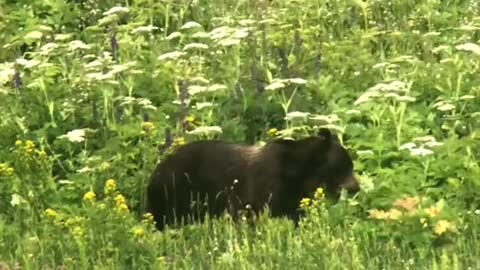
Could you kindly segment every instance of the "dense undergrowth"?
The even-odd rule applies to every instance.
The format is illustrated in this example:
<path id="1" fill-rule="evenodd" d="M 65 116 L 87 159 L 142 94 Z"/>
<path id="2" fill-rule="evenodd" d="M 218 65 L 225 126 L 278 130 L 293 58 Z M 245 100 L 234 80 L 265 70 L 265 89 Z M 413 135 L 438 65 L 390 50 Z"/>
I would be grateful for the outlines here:
<path id="1" fill-rule="evenodd" d="M 480 269 L 480 179 L 480 76 L 480 5 L 477 1 L 401 0 L 334 0 L 156 1 L 148 0 L 126 1 L 16 1 L 0 0 L 0 269 L 196 269 Z M 288 221 L 260 216 L 253 227 L 231 222 L 229 217 L 177 230 L 155 232 L 150 216 L 144 213 L 144 187 L 156 162 L 176 145 L 202 138 L 218 138 L 236 142 L 261 143 L 276 137 L 303 137 L 322 125 L 336 131 L 355 158 L 356 171 L 360 176 L 363 190 L 354 198 L 345 196 L 337 203 L 326 200 L 320 192 L 299 203 L 308 213 L 298 228 Z"/>

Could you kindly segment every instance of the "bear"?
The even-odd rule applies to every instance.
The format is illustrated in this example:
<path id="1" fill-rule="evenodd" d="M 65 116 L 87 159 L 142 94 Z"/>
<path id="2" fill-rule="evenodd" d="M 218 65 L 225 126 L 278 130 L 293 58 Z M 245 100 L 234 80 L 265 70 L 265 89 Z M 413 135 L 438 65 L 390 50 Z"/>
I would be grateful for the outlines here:
<path id="1" fill-rule="evenodd" d="M 346 149 L 342 146 L 337 137 L 325 128 L 321 128 L 316 135 L 297 140 L 283 139 L 275 139 L 261 147 L 257 146 L 232 143 L 219 140 L 201 140 L 192 142 L 179 147 L 158 164 L 151 176 L 146 193 L 147 209 L 153 216 L 157 229 L 161 230 L 167 225 L 197 221 L 201 222 L 207 212 L 212 218 L 228 212 L 235 219 L 236 213 L 247 208 L 257 214 L 268 206 L 271 217 L 287 217 L 298 223 L 300 212 L 299 206 L 301 199 L 310 195 L 319 187 L 323 188 L 326 194 L 338 195 L 342 188 L 352 193 L 359 191 L 359 184 L 355 176 L 353 162 Z"/>

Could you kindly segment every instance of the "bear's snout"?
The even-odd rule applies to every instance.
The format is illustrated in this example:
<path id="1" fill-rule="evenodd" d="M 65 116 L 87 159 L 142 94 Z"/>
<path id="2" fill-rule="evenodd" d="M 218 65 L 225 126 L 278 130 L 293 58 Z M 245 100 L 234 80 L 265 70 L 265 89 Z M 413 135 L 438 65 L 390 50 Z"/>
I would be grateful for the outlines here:
<path id="1" fill-rule="evenodd" d="M 358 192 L 359 190 L 360 192 L 360 186 L 358 181 L 354 174 L 350 175 L 349 175 L 340 186 L 342 188 L 346 189 L 349 193 L 353 194 Z"/>

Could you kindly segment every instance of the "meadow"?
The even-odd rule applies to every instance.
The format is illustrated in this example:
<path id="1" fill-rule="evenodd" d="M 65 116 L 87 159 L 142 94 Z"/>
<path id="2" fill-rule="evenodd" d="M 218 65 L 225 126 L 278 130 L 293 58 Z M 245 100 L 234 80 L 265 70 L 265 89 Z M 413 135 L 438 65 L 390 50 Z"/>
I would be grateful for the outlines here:
<path id="1" fill-rule="evenodd" d="M 472 0 L 163 0 L 90 0 L 86 1 L 0 0 L 0 269 L 389 269 L 480 269 L 480 2 Z M 301 138 L 313 133 L 318 127 L 327 127 L 339 135 L 353 158 L 362 189 L 355 197 L 344 195 L 337 202 L 327 199 L 320 190 L 298 203 L 306 214 L 297 228 L 288 219 L 271 219 L 266 212 L 255 220 L 255 227 L 233 222 L 229 216 L 162 232 L 155 230 L 151 215 L 145 212 L 145 186 L 156 163 L 178 146 L 199 139 L 218 138 L 226 141 L 261 144 L 278 137 Z"/>

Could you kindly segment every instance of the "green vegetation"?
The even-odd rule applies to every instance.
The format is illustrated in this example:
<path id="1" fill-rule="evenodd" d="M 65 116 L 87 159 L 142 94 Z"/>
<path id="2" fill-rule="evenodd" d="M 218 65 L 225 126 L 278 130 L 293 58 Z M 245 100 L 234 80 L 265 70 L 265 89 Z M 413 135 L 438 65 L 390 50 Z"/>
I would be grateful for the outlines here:
<path id="1" fill-rule="evenodd" d="M 84 1 L 0 0 L 0 269 L 162 269 L 480 269 L 480 97 L 480 3 L 474 0 L 349 0 L 240 0 Z M 343 136 L 343 142 L 353 154 L 363 189 L 355 198 L 344 196 L 337 204 L 327 200 L 320 191 L 300 203 L 308 214 L 297 229 L 287 220 L 258 217 L 255 230 L 244 224 L 234 224 L 228 217 L 178 230 L 154 231 L 150 215 L 144 215 L 144 187 L 156 163 L 176 145 L 202 138 L 219 138 L 230 141 L 256 143 L 276 137 L 302 137 L 325 125 Z"/>

